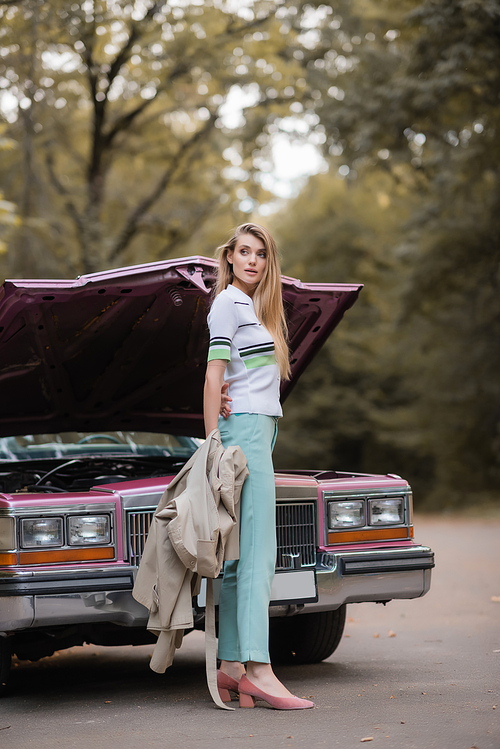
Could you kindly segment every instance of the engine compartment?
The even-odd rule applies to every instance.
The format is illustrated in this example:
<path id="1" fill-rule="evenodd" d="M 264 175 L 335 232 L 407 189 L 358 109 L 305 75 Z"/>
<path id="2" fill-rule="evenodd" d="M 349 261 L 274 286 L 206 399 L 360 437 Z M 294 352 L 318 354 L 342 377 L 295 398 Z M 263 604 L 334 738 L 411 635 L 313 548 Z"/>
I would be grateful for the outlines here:
<path id="1" fill-rule="evenodd" d="M 13 495 L 28 493 L 64 493 L 89 491 L 94 486 L 130 480 L 159 477 L 178 472 L 187 459 L 176 456 L 134 457 L 126 458 L 122 456 L 111 457 L 90 457 L 86 456 L 69 460 L 56 459 L 33 461 L 24 461 L 17 463 L 0 463 L 0 492 Z"/>

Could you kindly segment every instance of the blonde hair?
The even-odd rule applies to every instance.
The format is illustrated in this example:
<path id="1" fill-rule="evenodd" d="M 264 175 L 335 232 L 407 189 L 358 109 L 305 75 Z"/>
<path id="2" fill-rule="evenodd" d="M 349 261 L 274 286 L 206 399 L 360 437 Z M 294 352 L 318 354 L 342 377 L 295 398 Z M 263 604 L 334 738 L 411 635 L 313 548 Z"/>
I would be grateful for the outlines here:
<path id="1" fill-rule="evenodd" d="M 215 288 L 215 295 L 221 293 L 234 279 L 232 264 L 228 260 L 227 255 L 235 249 L 237 241 L 243 234 L 250 234 L 262 241 L 265 247 L 267 261 L 263 276 L 257 287 L 253 297 L 253 301 L 257 317 L 273 338 L 277 363 L 279 368 L 282 379 L 289 379 L 291 374 L 289 361 L 288 338 L 288 332 L 282 298 L 281 275 L 277 246 L 273 238 L 267 229 L 257 224 L 251 223 L 245 223 L 237 227 L 228 241 L 216 249 L 216 256 L 219 260 L 219 266 L 217 282 Z"/>

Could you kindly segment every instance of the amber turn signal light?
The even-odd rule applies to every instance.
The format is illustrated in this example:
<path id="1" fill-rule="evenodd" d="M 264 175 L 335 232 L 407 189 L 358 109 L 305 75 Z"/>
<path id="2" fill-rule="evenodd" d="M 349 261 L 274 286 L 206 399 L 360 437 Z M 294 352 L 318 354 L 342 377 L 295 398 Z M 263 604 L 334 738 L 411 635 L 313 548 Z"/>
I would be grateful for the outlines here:
<path id="1" fill-rule="evenodd" d="M 19 557 L 19 561 L 22 565 L 45 564 L 68 562 L 108 560 L 114 559 L 114 547 L 105 547 L 103 548 L 71 549 L 20 552 Z"/>
<path id="2" fill-rule="evenodd" d="M 15 553 L 0 553 L 0 566 L 15 565 L 17 564 L 17 554 Z"/>
<path id="3" fill-rule="evenodd" d="M 372 542 L 382 540 L 405 539 L 413 537 L 413 525 L 409 529 L 405 527 L 401 528 L 394 528 L 352 531 L 334 532 L 328 533 L 328 545 L 345 543 L 362 542 Z"/>

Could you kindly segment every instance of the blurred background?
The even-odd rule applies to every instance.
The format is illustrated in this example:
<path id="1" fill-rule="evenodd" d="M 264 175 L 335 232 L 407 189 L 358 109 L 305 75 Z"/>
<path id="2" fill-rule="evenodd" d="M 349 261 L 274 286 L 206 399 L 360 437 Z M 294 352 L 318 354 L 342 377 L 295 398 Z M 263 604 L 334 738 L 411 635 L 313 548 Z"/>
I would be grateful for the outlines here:
<path id="1" fill-rule="evenodd" d="M 500 2 L 493 0 L 341 0 L 323 3 L 256 0 L 112 0 L 102 1 L 26 0 L 0 3 L 0 277 L 69 277 L 114 267 L 191 254 L 211 255 L 235 224 L 251 219 L 267 225 L 276 236 L 283 254 L 283 272 L 306 281 L 362 282 L 366 285 L 357 302 L 287 400 L 275 457 L 276 466 L 400 473 L 412 483 L 418 509 L 495 508 L 500 500 Z"/>

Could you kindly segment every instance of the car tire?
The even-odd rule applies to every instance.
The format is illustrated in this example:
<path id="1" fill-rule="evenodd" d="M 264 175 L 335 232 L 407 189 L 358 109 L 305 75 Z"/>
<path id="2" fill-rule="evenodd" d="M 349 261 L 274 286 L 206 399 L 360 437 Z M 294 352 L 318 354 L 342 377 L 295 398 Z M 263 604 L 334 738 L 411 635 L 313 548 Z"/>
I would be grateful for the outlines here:
<path id="1" fill-rule="evenodd" d="M 0 637 L 0 696 L 4 696 L 8 691 L 11 667 L 11 647 L 10 638 Z"/>
<path id="2" fill-rule="evenodd" d="M 346 604 L 337 609 L 330 611 L 302 614 L 287 618 L 271 618 L 270 623 L 270 651 L 272 660 L 283 663 L 316 663 L 326 659 L 335 651 L 341 640 L 344 629 L 346 616 Z"/>

